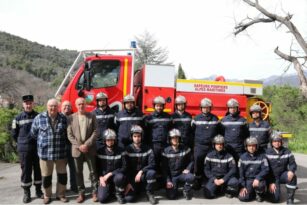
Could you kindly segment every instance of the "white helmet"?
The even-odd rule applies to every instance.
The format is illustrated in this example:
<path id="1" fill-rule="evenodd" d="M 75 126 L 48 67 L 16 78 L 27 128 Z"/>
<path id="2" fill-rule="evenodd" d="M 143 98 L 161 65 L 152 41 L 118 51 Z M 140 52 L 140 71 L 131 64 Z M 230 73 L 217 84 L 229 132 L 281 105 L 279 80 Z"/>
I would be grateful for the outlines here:
<path id="1" fill-rule="evenodd" d="M 123 103 L 132 102 L 136 103 L 135 102 L 135 97 L 131 95 L 126 95 L 123 100 Z"/>
<path id="2" fill-rule="evenodd" d="M 154 98 L 153 103 L 154 104 L 163 104 L 164 105 L 166 103 L 164 98 L 162 96 L 158 96 Z"/>
<path id="3" fill-rule="evenodd" d="M 239 107 L 239 103 L 236 99 L 232 98 L 227 101 L 227 105 L 228 109 L 230 107 Z"/>
<path id="4" fill-rule="evenodd" d="M 110 129 L 106 129 L 103 134 L 103 139 L 106 140 L 115 140 L 116 138 L 116 134 L 114 130 Z"/>
<path id="5" fill-rule="evenodd" d="M 177 96 L 175 100 L 175 104 L 186 104 L 187 102 L 185 97 L 180 95 L 178 96 Z"/>
<path id="6" fill-rule="evenodd" d="M 173 128 L 175 129 L 170 130 L 169 132 L 169 136 L 170 138 L 175 137 L 181 137 L 181 132 L 177 129 Z"/>
<path id="7" fill-rule="evenodd" d="M 212 107 L 212 101 L 208 98 L 203 98 L 200 103 L 200 107 L 203 107 L 201 108 L 206 107 Z"/>
<path id="8" fill-rule="evenodd" d="M 103 93 L 104 92 L 99 92 L 96 96 L 96 100 L 104 99 L 108 99 L 108 98 L 107 94 Z"/>

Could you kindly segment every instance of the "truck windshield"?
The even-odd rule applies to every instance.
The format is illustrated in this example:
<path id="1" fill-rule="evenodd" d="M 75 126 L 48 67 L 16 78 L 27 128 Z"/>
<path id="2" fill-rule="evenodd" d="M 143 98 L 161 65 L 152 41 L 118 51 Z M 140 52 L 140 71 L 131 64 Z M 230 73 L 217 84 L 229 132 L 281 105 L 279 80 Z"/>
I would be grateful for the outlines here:
<path id="1" fill-rule="evenodd" d="M 92 76 L 91 84 L 92 82 L 91 87 L 94 88 L 98 88 L 109 87 L 117 85 L 119 79 L 120 65 L 120 61 L 116 60 L 98 60 L 96 61 L 92 61 L 91 64 L 91 78 Z M 79 80 L 77 85 L 77 89 L 81 89 L 83 87 L 84 79 L 84 74 L 82 74 Z"/>

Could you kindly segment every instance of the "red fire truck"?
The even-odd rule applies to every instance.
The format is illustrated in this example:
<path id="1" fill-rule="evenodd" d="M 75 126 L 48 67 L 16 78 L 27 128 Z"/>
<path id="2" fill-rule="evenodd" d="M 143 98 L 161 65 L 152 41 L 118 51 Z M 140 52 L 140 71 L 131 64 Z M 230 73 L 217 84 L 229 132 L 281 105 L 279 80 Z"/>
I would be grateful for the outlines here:
<path id="1" fill-rule="evenodd" d="M 84 97 L 87 103 L 86 107 L 87 111 L 92 111 L 96 106 L 96 101 L 95 97 L 98 92 L 103 92 L 107 94 L 110 107 L 117 111 L 122 109 L 122 98 L 128 94 L 134 95 L 136 99 L 138 107 L 145 113 L 149 113 L 153 111 L 152 101 L 155 96 L 163 96 L 166 100 L 165 111 L 171 113 L 174 111 L 174 101 L 177 96 L 181 95 L 186 97 L 187 101 L 187 111 L 194 115 L 200 112 L 199 106 L 202 98 L 206 97 L 211 99 L 214 105 L 212 112 L 220 117 L 224 116 L 227 110 L 226 103 L 228 99 L 233 98 L 237 99 L 240 105 L 239 108 L 243 116 L 249 119 L 249 107 L 253 104 L 259 104 L 263 110 L 263 118 L 268 119 L 271 108 L 270 104 L 265 102 L 257 96 L 262 96 L 263 87 L 260 81 L 247 80 L 243 82 L 225 82 L 223 77 L 219 77 L 218 81 L 198 80 L 190 80 L 176 79 L 176 68 L 172 65 L 145 65 L 140 69 L 135 72 L 134 65 L 134 49 L 120 49 L 116 50 L 91 50 L 81 51 L 66 76 L 56 93 L 56 97 L 60 97 L 61 101 L 68 100 L 73 104 L 73 111 L 76 111 L 75 102 L 76 98 L 80 97 Z M 206 75 L 204 70 L 203 75 Z"/>

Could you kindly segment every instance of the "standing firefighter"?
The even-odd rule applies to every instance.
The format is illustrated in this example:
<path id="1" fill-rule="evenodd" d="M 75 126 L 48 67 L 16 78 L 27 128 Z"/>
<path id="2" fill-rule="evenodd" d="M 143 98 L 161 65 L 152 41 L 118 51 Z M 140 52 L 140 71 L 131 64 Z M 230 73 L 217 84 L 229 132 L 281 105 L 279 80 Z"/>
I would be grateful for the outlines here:
<path id="1" fill-rule="evenodd" d="M 239 201 L 249 201 L 255 198 L 256 193 L 256 200 L 259 202 L 263 201 L 263 198 L 266 186 L 266 182 L 265 180 L 269 172 L 268 162 L 264 154 L 258 152 L 258 143 L 256 137 L 247 138 L 245 143 L 247 152 L 241 155 L 240 159 L 238 163 L 240 176 L 239 182 L 241 186 L 239 197 Z"/>
<path id="2" fill-rule="evenodd" d="M 247 123 L 246 119 L 241 116 L 240 114 L 238 101 L 232 98 L 227 101 L 228 112 L 227 112 L 225 117 L 221 120 L 222 129 L 222 133 L 225 139 L 226 147 L 227 151 L 228 151 L 232 154 L 237 162 L 240 156 L 240 155 L 244 153 L 244 141 L 248 136 L 248 130 Z"/>
<path id="3" fill-rule="evenodd" d="M 194 144 L 195 174 L 196 179 L 194 186 L 195 189 L 199 189 L 202 181 L 203 181 L 204 169 L 204 160 L 207 154 L 212 148 L 212 141 L 214 137 L 218 134 L 219 130 L 219 124 L 218 117 L 211 113 L 212 106 L 212 102 L 209 98 L 205 98 L 201 100 L 200 105 L 201 113 L 195 117 L 192 123 L 192 127 L 195 131 Z"/>
<path id="4" fill-rule="evenodd" d="M 17 143 L 17 148 L 21 165 L 22 174 L 21 175 L 21 186 L 24 190 L 23 202 L 28 204 L 31 200 L 30 188 L 32 184 L 32 170 L 34 170 L 34 184 L 36 188 L 36 195 L 38 198 L 42 198 L 43 194 L 41 190 L 42 179 L 41 176 L 41 172 L 39 164 L 39 160 L 37 152 L 37 142 L 30 137 L 30 133 L 31 127 L 33 120 L 38 114 L 37 112 L 33 110 L 33 101 L 34 99 L 32 95 L 26 95 L 22 97 L 23 103 L 23 107 L 24 111 L 17 116 L 13 121 L 12 126 L 12 136 Z"/>
<path id="5" fill-rule="evenodd" d="M 171 117 L 173 122 L 173 128 L 174 128 L 178 129 L 181 133 L 182 137 L 181 139 L 183 144 L 184 144 L 190 147 L 191 149 L 193 146 L 193 134 L 191 126 L 192 117 L 190 113 L 186 112 L 186 106 L 187 102 L 185 97 L 183 96 L 177 96 L 175 100 L 175 107 L 176 111 L 173 113 Z"/>
<path id="6" fill-rule="evenodd" d="M 97 163 L 97 167 L 99 180 L 98 195 L 98 199 L 100 203 L 105 203 L 110 197 L 111 193 L 115 190 L 117 199 L 120 204 L 124 204 L 124 197 L 125 179 L 125 175 L 124 175 L 126 168 L 125 158 L 123 150 L 117 146 L 116 139 L 116 133 L 111 129 L 106 129 L 103 134 L 104 145 L 97 150 L 97 156 L 98 158 Z"/>
<path id="7" fill-rule="evenodd" d="M 147 197 L 151 204 L 156 204 L 157 202 L 154 196 L 154 187 L 156 180 L 156 176 L 154 155 L 152 149 L 141 141 L 144 139 L 143 134 L 143 130 L 139 125 L 134 125 L 131 129 L 131 133 L 132 143 L 126 149 L 126 158 L 127 168 L 128 184 L 125 191 L 126 196 L 125 197 L 126 202 L 134 202 L 139 194 L 145 189 Z"/>
<path id="8" fill-rule="evenodd" d="M 250 136 L 254 136 L 257 138 L 259 145 L 259 151 L 264 153 L 268 145 L 270 136 L 271 134 L 271 128 L 268 122 L 263 120 L 262 120 L 261 116 L 262 114 L 262 110 L 260 106 L 258 105 L 252 105 L 250 108 L 250 115 L 254 121 L 249 124 L 249 134 Z"/>
<path id="9" fill-rule="evenodd" d="M 275 133 L 272 137 L 271 141 L 272 147 L 266 150 L 266 155 L 268 159 L 271 172 L 269 176 L 269 192 L 274 202 L 279 202 L 280 198 L 280 184 L 286 184 L 287 192 L 287 204 L 294 204 L 294 195 L 297 188 L 297 177 L 295 174 L 297 167 L 294 156 L 289 149 L 283 147 L 282 142 L 282 137 L 279 133 Z"/>
<path id="10" fill-rule="evenodd" d="M 183 193 L 185 198 L 189 201 L 192 197 L 192 187 L 194 180 L 194 176 L 192 172 L 194 164 L 193 155 L 190 148 L 180 143 L 180 139 L 181 135 L 180 131 L 176 129 L 172 129 L 169 133 L 169 139 L 171 145 L 164 149 L 162 154 L 164 158 L 163 161 L 163 167 L 164 175 L 166 178 L 166 190 L 167 198 L 172 199 L 176 199 L 179 185 L 182 183 L 184 184 Z"/>
<path id="11" fill-rule="evenodd" d="M 159 175 L 162 173 L 162 169 L 161 165 L 162 161 L 161 154 L 163 150 L 167 145 L 167 138 L 168 132 L 171 126 L 171 118 L 169 114 L 163 111 L 164 109 L 165 103 L 166 103 L 164 98 L 160 96 L 158 96 L 153 99 L 154 112 L 146 117 L 145 121 L 148 135 L 146 135 L 146 136 L 148 140 L 148 144 L 152 145 L 153 150 L 154 152 L 156 167 L 157 174 Z"/>
<path id="12" fill-rule="evenodd" d="M 116 114 L 115 119 L 115 124 L 117 128 L 118 143 L 120 147 L 125 148 L 131 143 L 130 135 L 130 131 L 132 126 L 135 125 L 143 126 L 143 114 L 139 109 L 135 107 L 135 100 L 134 96 L 130 95 L 128 95 L 124 97 L 123 101 L 124 109 Z"/>
<path id="13" fill-rule="evenodd" d="M 232 155 L 227 152 L 224 148 L 224 143 L 225 143 L 223 135 L 216 135 L 213 140 L 213 144 L 214 150 L 207 154 L 205 161 L 205 174 L 208 179 L 208 181 L 204 189 L 204 194 L 206 198 L 215 198 L 218 193 L 225 192 L 226 197 L 231 198 L 237 195 L 238 191 L 238 180 L 236 177 L 237 168 L 236 167 L 236 163 Z"/>
<path id="14" fill-rule="evenodd" d="M 96 115 L 97 123 L 97 137 L 96 144 L 97 150 L 103 146 L 103 135 L 105 130 L 109 128 L 110 129 L 114 129 L 114 119 L 115 113 L 108 105 L 108 98 L 107 94 L 103 93 L 104 92 L 99 92 L 96 96 L 96 100 L 97 106 L 95 110 L 92 113 Z"/>

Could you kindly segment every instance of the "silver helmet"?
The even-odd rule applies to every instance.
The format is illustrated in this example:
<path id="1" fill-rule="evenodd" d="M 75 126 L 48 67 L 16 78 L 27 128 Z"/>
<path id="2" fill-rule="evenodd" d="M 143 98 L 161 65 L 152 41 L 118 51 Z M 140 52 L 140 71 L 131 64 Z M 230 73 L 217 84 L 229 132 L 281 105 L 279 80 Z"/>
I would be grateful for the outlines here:
<path id="1" fill-rule="evenodd" d="M 245 145 L 247 146 L 252 145 L 256 145 L 258 149 L 258 141 L 256 137 L 252 137 L 252 136 L 248 138 L 245 140 Z"/>
<path id="2" fill-rule="evenodd" d="M 136 103 L 135 102 L 135 97 L 131 95 L 126 95 L 123 99 L 123 103 L 132 102 Z"/>
<path id="3" fill-rule="evenodd" d="M 158 96 L 154 98 L 153 103 L 154 104 L 163 104 L 164 105 L 166 103 L 164 98 L 162 96 Z"/>
<path id="4" fill-rule="evenodd" d="M 173 128 L 175 129 L 170 130 L 169 132 L 169 136 L 170 138 L 175 137 L 181 137 L 181 132 L 177 129 Z"/>
<path id="5" fill-rule="evenodd" d="M 96 99 L 96 100 L 107 99 L 108 99 L 108 98 L 107 94 L 103 93 L 104 92 L 99 92 L 98 94 L 97 92 Z"/>
<path id="6" fill-rule="evenodd" d="M 232 98 L 227 101 L 227 105 L 228 109 L 230 107 L 239 107 L 239 103 L 236 99 Z"/>
<path id="7" fill-rule="evenodd" d="M 271 142 L 276 141 L 281 141 L 282 143 L 283 137 L 282 139 L 282 134 L 279 132 L 276 131 L 272 133 L 271 138 Z"/>
<path id="8" fill-rule="evenodd" d="M 251 106 L 250 109 L 250 113 L 255 112 L 261 112 L 262 110 L 260 106 L 260 105 L 255 104 Z"/>
<path id="9" fill-rule="evenodd" d="M 103 139 L 106 140 L 116 140 L 116 134 L 114 130 L 110 129 L 106 129 L 103 134 Z"/>
<path id="10" fill-rule="evenodd" d="M 208 98 L 203 98 L 200 103 L 200 107 L 212 107 L 212 101 Z"/>
<path id="11" fill-rule="evenodd" d="M 213 144 L 224 144 L 225 142 L 225 140 L 223 136 L 219 134 L 215 136 L 213 140 Z"/>
<path id="12" fill-rule="evenodd" d="M 175 100 L 175 104 L 186 104 L 187 102 L 185 97 L 180 95 L 178 96 L 177 96 Z"/>
<path id="13" fill-rule="evenodd" d="M 137 125 L 132 125 L 131 130 L 130 129 L 131 134 L 138 133 L 143 134 L 143 130 L 141 126 Z"/>

